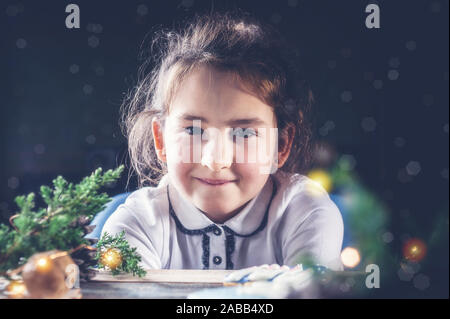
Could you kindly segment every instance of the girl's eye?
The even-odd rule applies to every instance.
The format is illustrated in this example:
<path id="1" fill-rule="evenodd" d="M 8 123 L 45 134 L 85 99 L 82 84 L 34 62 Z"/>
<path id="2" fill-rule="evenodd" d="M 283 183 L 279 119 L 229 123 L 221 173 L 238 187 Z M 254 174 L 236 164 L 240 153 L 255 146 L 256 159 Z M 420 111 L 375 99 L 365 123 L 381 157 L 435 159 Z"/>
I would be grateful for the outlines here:
<path id="1" fill-rule="evenodd" d="M 195 127 L 191 126 L 185 128 L 185 132 L 190 135 L 202 135 L 204 131 L 204 130 L 199 127 Z"/>
<path id="2" fill-rule="evenodd" d="M 234 129 L 232 133 L 233 134 L 233 138 L 238 137 L 247 139 L 248 138 L 253 136 L 257 136 L 257 132 L 254 129 L 250 128 L 243 129 L 239 128 L 235 129 Z"/>

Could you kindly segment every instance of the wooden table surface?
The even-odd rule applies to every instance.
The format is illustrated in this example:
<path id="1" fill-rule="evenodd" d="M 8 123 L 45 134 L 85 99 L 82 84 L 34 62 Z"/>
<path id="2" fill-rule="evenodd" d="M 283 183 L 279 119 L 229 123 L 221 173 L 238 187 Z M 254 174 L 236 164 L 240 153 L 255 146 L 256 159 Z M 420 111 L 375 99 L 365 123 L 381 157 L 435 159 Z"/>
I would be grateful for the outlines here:
<path id="1" fill-rule="evenodd" d="M 185 299 L 190 293 L 207 288 L 221 287 L 223 284 L 203 283 L 176 283 L 126 282 L 88 282 L 80 284 L 82 296 L 83 299 L 170 299 L 174 298 L 181 299 Z"/>
<path id="2" fill-rule="evenodd" d="M 147 274 L 142 278 L 136 277 L 129 275 L 119 275 L 113 276 L 108 272 L 99 272 L 90 282 L 80 283 L 82 298 L 90 299 L 93 298 L 99 299 L 122 298 L 130 299 L 131 298 L 149 298 L 147 299 L 160 298 L 166 299 L 175 298 L 186 298 L 189 294 L 202 289 L 219 287 L 223 286 L 222 282 L 224 277 L 232 271 L 226 270 L 147 270 Z"/>
<path id="3" fill-rule="evenodd" d="M 224 278 L 231 271 L 219 270 L 150 270 L 145 277 L 141 278 L 128 275 L 113 276 L 107 272 L 99 272 L 89 282 L 80 282 L 80 289 L 71 290 L 66 298 L 101 299 L 186 299 L 191 294 L 210 288 L 218 288 L 217 291 L 208 291 L 200 293 L 201 298 L 214 298 L 218 296 L 226 298 L 220 293 Z M 320 280 L 310 287 L 294 298 L 344 298 L 365 297 L 369 292 L 364 282 L 365 273 L 357 272 L 333 272 L 333 276 L 327 281 Z M 7 296 L 0 294 L 0 299 L 8 298 Z M 195 294 L 194 298 L 199 296 Z"/>
<path id="4" fill-rule="evenodd" d="M 81 288 L 82 298 L 108 299 L 112 298 L 123 299 L 123 298 L 130 299 L 169 299 L 174 298 L 181 299 L 186 298 L 192 293 L 209 288 L 218 288 L 223 287 L 223 277 L 232 271 L 216 270 L 150 270 L 144 278 L 139 278 L 128 275 L 111 276 L 109 273 L 99 273 L 92 281 L 80 284 Z M 310 285 L 298 298 L 346 298 L 361 297 L 369 292 L 364 283 L 365 273 L 357 272 L 332 272 L 333 276 L 328 280 L 324 281 L 320 280 L 316 281 L 314 285 Z M 214 298 L 218 296 L 215 292 L 209 292 L 201 295 L 207 298 Z"/>

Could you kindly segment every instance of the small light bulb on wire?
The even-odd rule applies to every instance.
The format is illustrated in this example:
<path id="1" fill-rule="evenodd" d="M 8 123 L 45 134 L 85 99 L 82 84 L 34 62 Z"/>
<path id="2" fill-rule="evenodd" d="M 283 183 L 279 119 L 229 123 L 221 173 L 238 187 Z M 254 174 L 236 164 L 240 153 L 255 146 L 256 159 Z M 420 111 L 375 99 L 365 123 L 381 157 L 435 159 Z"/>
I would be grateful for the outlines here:
<path id="1" fill-rule="evenodd" d="M 43 258 L 39 258 L 36 262 L 36 267 L 37 271 L 41 273 L 45 273 L 51 270 L 53 263 L 51 259 L 52 258 L 46 257 L 41 257 Z"/>
<path id="2" fill-rule="evenodd" d="M 25 285 L 23 281 L 19 280 L 14 280 L 10 282 L 6 288 L 6 294 L 11 298 L 23 298 L 27 292 L 26 286 Z"/>

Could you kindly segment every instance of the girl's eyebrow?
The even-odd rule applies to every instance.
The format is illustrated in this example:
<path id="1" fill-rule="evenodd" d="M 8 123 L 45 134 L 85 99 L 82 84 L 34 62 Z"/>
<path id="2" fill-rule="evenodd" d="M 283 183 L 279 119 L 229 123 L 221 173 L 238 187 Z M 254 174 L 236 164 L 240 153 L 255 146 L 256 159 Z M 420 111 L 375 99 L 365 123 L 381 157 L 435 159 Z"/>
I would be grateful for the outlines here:
<path id="1" fill-rule="evenodd" d="M 208 123 L 208 120 L 207 122 L 206 118 L 200 116 L 187 114 L 183 114 L 177 117 L 182 120 L 189 121 L 199 120 L 203 122 Z"/>
<path id="2" fill-rule="evenodd" d="M 267 123 L 259 118 L 255 117 L 251 118 L 233 119 L 226 121 L 226 124 L 230 126 L 249 125 L 249 124 L 256 125 L 267 125 Z M 183 114 L 178 117 L 182 120 L 190 121 L 199 120 L 203 122 L 208 123 L 207 119 L 201 116 L 187 114 Z"/>
<path id="3" fill-rule="evenodd" d="M 232 119 L 226 122 L 228 126 L 229 125 L 231 126 L 250 125 L 267 125 L 267 123 L 259 118 L 255 117 L 253 118 L 248 118 L 236 119 Z"/>

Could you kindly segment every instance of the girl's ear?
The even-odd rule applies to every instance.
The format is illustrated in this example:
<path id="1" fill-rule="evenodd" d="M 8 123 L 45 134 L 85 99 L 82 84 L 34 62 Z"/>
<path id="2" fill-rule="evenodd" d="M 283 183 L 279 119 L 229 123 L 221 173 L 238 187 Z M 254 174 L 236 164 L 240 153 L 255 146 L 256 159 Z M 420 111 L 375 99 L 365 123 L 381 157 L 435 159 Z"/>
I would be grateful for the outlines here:
<path id="1" fill-rule="evenodd" d="M 280 168 L 284 165 L 288 158 L 290 153 L 295 134 L 295 126 L 291 123 L 289 123 L 281 132 L 280 137 L 279 135 L 278 150 L 278 168 Z"/>
<path id="2" fill-rule="evenodd" d="M 152 132 L 156 154 L 159 160 L 163 162 L 166 162 L 166 154 L 165 150 L 164 145 L 163 135 L 161 122 L 156 118 L 152 118 Z"/>

